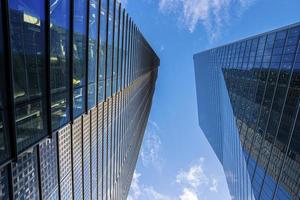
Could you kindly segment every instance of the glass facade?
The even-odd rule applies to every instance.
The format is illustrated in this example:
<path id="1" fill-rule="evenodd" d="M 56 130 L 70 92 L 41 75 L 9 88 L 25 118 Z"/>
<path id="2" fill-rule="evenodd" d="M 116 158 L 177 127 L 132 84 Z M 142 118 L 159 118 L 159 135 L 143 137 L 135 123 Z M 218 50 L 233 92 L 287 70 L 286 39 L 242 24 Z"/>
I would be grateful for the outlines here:
<path id="1" fill-rule="evenodd" d="M 19 152 L 27 148 L 47 135 L 46 112 L 46 99 L 45 81 L 46 76 L 45 63 L 45 8 L 45 1 L 41 0 L 34 0 L 30 1 L 22 0 L 10 0 L 9 5 L 10 43 L 12 60 L 11 58 L 13 77 L 13 83 L 14 99 L 16 132 L 17 142 L 17 151 Z"/>
<path id="2" fill-rule="evenodd" d="M 69 39 L 70 29 L 70 17 L 68 13 L 70 12 L 70 4 L 69 0 L 51 0 L 50 3 L 50 65 L 51 97 L 51 110 L 52 126 L 52 130 L 56 130 L 64 125 L 70 121 L 70 113 L 69 109 L 70 103 L 70 93 L 69 95 L 70 86 L 69 82 L 70 76 L 69 67 L 70 63 L 69 54 L 70 43 Z"/>
<path id="3" fill-rule="evenodd" d="M 127 196 L 151 106 L 159 64 L 159 59 L 119 2 L 115 0 L 11 0 L 0 2 L 0 195 L 0 199 L 60 199 L 64 200 L 75 199 L 110 199 L 125 200 Z"/>
<path id="4" fill-rule="evenodd" d="M 74 0 L 74 5 L 73 28 L 73 84 L 73 114 L 75 118 L 82 114 L 85 110 L 85 98 L 84 98 L 86 90 L 86 80 L 85 82 L 86 76 L 86 51 L 87 29 L 86 31 L 87 25 L 87 0 Z"/>
<path id="5" fill-rule="evenodd" d="M 300 42 L 300 24 L 295 24 L 289 26 L 206 51 L 195 55 L 194 58 L 196 75 L 199 119 L 199 123 L 202 129 L 223 165 L 231 195 L 238 199 L 260 199 L 264 200 L 275 199 L 300 199 L 300 168 L 298 145 L 299 147 L 299 136 L 300 78 L 299 68 L 300 62 Z M 213 127 L 212 122 L 219 125 Z M 204 77 L 208 75 L 211 79 Z M 210 123 L 206 121 L 210 118 Z M 228 164 L 228 160 L 233 161 Z"/>

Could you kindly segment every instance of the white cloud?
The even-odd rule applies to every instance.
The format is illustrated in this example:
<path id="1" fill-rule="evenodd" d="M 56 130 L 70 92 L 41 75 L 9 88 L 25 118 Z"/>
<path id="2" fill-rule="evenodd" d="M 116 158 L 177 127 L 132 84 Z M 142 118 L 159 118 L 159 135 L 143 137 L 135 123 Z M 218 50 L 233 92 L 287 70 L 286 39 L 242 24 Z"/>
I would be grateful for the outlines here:
<path id="1" fill-rule="evenodd" d="M 162 12 L 176 14 L 179 20 L 190 32 L 194 32 L 197 25 L 200 24 L 204 27 L 211 40 L 217 39 L 221 33 L 222 27 L 229 25 L 231 19 L 241 16 L 244 10 L 246 10 L 255 0 L 159 0 L 159 8 Z"/>
<path id="2" fill-rule="evenodd" d="M 205 160 L 202 156 L 197 163 L 191 166 L 188 170 L 184 171 L 183 170 L 179 171 L 176 177 L 176 182 L 181 185 L 182 189 L 183 187 L 182 192 L 180 196 L 180 200 L 198 200 L 198 195 L 202 196 L 203 199 L 205 197 L 204 193 L 207 193 L 207 191 L 213 192 L 217 192 L 218 190 L 218 182 L 219 182 L 217 178 L 207 173 L 207 169 L 204 168 L 205 164 Z"/>
<path id="3" fill-rule="evenodd" d="M 218 188 L 217 190 L 218 184 L 218 180 L 214 178 L 212 180 L 212 184 L 209 189 L 210 191 L 214 192 L 218 192 Z"/>
<path id="4" fill-rule="evenodd" d="M 188 188 L 184 188 L 182 194 L 180 196 L 180 200 L 198 200 L 197 194 L 192 190 Z"/>
<path id="5" fill-rule="evenodd" d="M 156 122 L 150 120 L 147 127 L 145 134 L 144 143 L 142 146 L 141 152 L 141 156 L 142 162 L 145 167 L 153 167 L 158 170 L 161 170 L 163 166 L 163 160 L 161 154 L 161 147 L 162 143 L 160 138 L 159 136 L 160 128 Z"/>
<path id="6" fill-rule="evenodd" d="M 127 200 L 171 200 L 171 198 L 169 196 L 162 194 L 158 192 L 151 186 L 146 186 L 140 183 L 139 178 L 140 180 L 141 174 L 135 171 L 134 173 L 132 182 L 129 195 L 128 194 Z"/>
<path id="7" fill-rule="evenodd" d="M 209 184 L 209 179 L 206 174 L 205 174 L 202 166 L 202 162 L 200 160 L 200 163 L 192 166 L 190 168 L 188 171 L 180 171 L 176 177 L 176 182 L 188 185 L 194 188 L 198 188 L 200 186 Z"/>
<path id="8" fill-rule="evenodd" d="M 141 189 L 139 183 L 139 177 L 142 175 L 140 174 L 135 171 L 134 172 L 133 177 L 130 190 L 130 194 L 127 199 L 128 200 L 137 200 L 141 195 Z"/>

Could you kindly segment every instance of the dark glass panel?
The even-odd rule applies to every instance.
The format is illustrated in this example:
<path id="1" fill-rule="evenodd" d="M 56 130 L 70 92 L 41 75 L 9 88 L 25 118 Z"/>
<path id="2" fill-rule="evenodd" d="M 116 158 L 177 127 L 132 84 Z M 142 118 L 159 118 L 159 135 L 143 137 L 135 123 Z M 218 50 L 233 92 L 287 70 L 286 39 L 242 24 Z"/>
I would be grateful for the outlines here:
<path id="1" fill-rule="evenodd" d="M 74 30 L 73 37 L 73 86 L 74 90 L 73 99 L 73 106 L 74 118 L 78 116 L 84 112 L 85 108 L 84 109 L 85 103 L 85 92 L 86 84 L 85 86 L 86 62 L 86 38 L 87 40 L 86 34 L 87 4 L 86 0 L 74 0 L 74 17 L 73 32 Z"/>
<path id="2" fill-rule="evenodd" d="M 52 126 L 52 130 L 55 130 L 61 127 L 65 124 L 70 120 L 69 111 L 69 90 L 70 86 L 69 81 L 69 40 L 69 28 L 70 24 L 69 20 L 70 4 L 69 0 L 51 0 L 50 3 L 50 67 L 51 89 L 51 106 Z"/>
<path id="3" fill-rule="evenodd" d="M 92 0 L 90 1 L 89 10 L 89 37 L 88 58 L 88 105 L 88 109 L 90 109 L 96 105 L 96 95 L 97 90 L 96 86 L 97 68 L 97 64 L 98 54 L 97 50 L 98 46 L 98 20 L 99 16 L 98 13 L 99 5 L 99 1 L 97 0 Z"/>
<path id="4" fill-rule="evenodd" d="M 5 88 L 5 76 L 4 49 L 3 33 L 2 14 L 2 1 L 0 1 L 0 163 L 8 158 L 9 154 L 8 147 L 9 142 L 7 134 L 8 132 L 6 128 L 7 121 L 6 118 L 7 110 L 5 100 L 6 102 L 5 96 L 5 92 L 7 88 Z"/>
<path id="5" fill-rule="evenodd" d="M 100 61 L 99 68 L 99 83 L 98 98 L 99 102 L 102 102 L 104 99 L 104 90 L 99 88 L 102 86 L 101 85 L 101 82 L 105 80 L 105 76 L 104 72 L 105 72 L 106 46 L 106 32 L 107 28 L 106 24 L 107 18 L 107 0 L 102 0 L 101 2 L 101 6 L 100 27 L 100 40 L 99 57 Z"/>
<path id="6" fill-rule="evenodd" d="M 0 76 L 1 80 L 0 85 L 0 110 L 4 108 L 4 102 L 3 104 L 4 98 L 4 93 L 5 89 L 4 84 L 4 52 L 4 48 L 3 43 L 4 45 L 3 38 L 2 15 L 2 1 L 0 1 Z"/>
<path id="7" fill-rule="evenodd" d="M 64 125 L 69 121 L 69 97 L 68 92 L 66 93 L 58 93 L 52 96 L 51 100 L 52 116 L 52 130 L 55 130 L 62 127 Z"/>
<path id="8" fill-rule="evenodd" d="M 46 128 L 45 103 L 45 55 L 45 2 L 40 0 L 33 0 L 29 1 L 21 0 L 9 0 L 11 49 L 12 58 L 14 94 L 16 113 L 16 127 L 18 151 L 23 150 L 39 140 L 47 134 Z"/>

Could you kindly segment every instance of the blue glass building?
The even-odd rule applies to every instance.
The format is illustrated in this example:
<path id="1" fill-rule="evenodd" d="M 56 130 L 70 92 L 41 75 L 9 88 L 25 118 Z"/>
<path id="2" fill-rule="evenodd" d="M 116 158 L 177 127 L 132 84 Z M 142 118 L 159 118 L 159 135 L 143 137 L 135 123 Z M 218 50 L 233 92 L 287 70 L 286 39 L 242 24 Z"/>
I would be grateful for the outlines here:
<path id="1" fill-rule="evenodd" d="M 247 199 L 268 200 L 274 199 L 283 200 L 300 200 L 300 194 L 300 71 L 300 24 L 298 23 L 209 50 L 194 55 L 195 72 L 198 104 L 199 124 L 223 166 L 232 199 L 249 200 Z"/>
<path id="2" fill-rule="evenodd" d="M 159 59 L 129 15 L 122 7 L 118 0 L 0 0 L 0 199 L 11 200 L 53 199 L 120 200 L 126 200 L 151 106 L 158 71 Z"/>

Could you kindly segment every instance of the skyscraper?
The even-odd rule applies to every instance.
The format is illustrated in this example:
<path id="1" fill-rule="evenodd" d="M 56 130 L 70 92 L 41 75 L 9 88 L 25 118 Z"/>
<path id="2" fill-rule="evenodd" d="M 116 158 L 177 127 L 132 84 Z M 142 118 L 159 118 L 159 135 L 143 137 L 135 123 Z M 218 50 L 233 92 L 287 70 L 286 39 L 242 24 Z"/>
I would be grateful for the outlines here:
<path id="1" fill-rule="evenodd" d="M 222 46 L 199 53 L 194 56 L 199 120 L 199 124 L 223 166 L 230 193 L 234 199 L 259 199 L 263 200 L 278 199 L 282 200 L 291 199 L 300 199 L 300 115 L 299 111 L 300 103 L 300 24 L 298 23 Z"/>
<path id="2" fill-rule="evenodd" d="M 1 0 L 0 5 L 0 199 L 91 199 L 105 200 L 114 199 L 119 200 L 126 199 L 150 111 L 160 61 L 135 24 L 117 0 Z"/>

